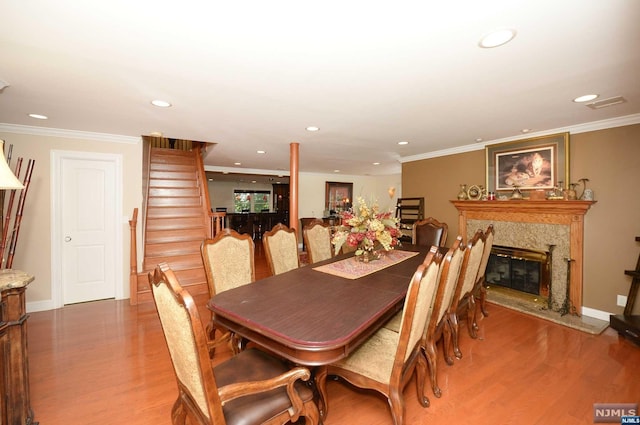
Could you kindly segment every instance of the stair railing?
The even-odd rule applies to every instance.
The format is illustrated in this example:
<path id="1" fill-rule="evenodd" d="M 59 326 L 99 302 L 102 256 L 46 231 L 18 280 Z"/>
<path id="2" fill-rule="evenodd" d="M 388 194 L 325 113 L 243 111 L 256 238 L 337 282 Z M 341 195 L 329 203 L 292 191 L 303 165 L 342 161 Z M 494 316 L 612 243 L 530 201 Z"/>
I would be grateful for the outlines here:
<path id="1" fill-rule="evenodd" d="M 138 291 L 137 284 L 138 275 L 137 260 L 137 239 L 136 230 L 137 224 L 138 208 L 134 208 L 132 218 L 129 222 L 130 232 L 130 278 L 129 276 L 130 284 L 130 305 L 137 305 L 137 295 Z"/>

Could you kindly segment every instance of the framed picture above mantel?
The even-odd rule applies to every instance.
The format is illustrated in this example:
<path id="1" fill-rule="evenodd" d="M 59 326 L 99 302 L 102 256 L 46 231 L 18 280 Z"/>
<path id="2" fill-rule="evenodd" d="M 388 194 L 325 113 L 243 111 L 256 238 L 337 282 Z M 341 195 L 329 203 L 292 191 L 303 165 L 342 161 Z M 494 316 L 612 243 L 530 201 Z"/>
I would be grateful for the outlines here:
<path id="1" fill-rule="evenodd" d="M 512 191 L 516 188 L 523 190 L 549 190 L 559 187 L 566 187 L 569 183 L 569 133 L 560 133 L 485 146 L 486 160 L 486 189 L 491 192 Z"/>

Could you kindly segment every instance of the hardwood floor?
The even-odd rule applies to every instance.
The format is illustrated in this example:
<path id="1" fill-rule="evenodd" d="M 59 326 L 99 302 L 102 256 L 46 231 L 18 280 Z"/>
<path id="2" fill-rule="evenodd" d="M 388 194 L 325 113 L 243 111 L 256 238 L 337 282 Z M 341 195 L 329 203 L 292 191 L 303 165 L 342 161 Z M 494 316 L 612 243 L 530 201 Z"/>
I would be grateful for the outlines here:
<path id="1" fill-rule="evenodd" d="M 464 357 L 451 367 L 446 366 L 439 351 L 438 378 L 444 395 L 438 400 L 430 392 L 431 407 L 424 409 L 417 401 L 414 382 L 410 382 L 405 391 L 407 425 L 428 423 L 434 425 L 460 423 L 487 424 L 593 424 L 593 403 L 640 403 L 640 348 L 621 338 L 610 328 L 600 335 L 595 336 L 490 304 L 490 316 L 481 321 L 480 340 L 472 340 L 463 331 L 460 344 Z M 107 300 L 68 306 L 58 310 L 32 313 L 28 321 L 31 394 L 35 420 L 44 425 L 110 424 L 148 425 L 170 424 L 170 410 L 177 394 L 175 378 L 153 303 L 130 306 L 128 300 Z M 391 425 L 392 421 L 386 401 L 375 393 L 357 390 L 340 381 L 330 381 L 328 385 L 330 408 L 325 425 L 359 424 L 374 425 Z M 258 279 L 268 274 L 260 244 L 256 243 L 256 275 Z M 206 297 L 198 297 L 202 319 L 207 321 Z M 218 350 L 214 363 L 229 357 L 228 351 Z"/>

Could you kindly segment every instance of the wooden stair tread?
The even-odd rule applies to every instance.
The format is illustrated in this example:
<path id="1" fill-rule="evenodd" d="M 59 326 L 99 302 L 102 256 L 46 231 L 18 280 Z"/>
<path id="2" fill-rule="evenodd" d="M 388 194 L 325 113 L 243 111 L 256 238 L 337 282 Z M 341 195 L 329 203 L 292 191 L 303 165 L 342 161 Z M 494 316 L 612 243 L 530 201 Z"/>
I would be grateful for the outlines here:
<path id="1" fill-rule="evenodd" d="M 151 148 L 150 155 L 146 217 L 145 224 L 144 257 L 142 263 L 142 270 L 136 274 L 132 290 L 136 292 L 135 301 L 132 295 L 132 303 L 152 302 L 148 278 L 148 273 L 153 271 L 159 263 L 167 263 L 175 273 L 181 284 L 194 294 L 208 293 L 208 287 L 200 252 L 200 246 L 209 233 L 209 225 L 208 208 L 204 208 L 202 188 L 206 186 L 206 182 L 200 182 L 198 167 L 201 163 L 198 158 L 199 151 L 189 151 L 161 148 Z"/>

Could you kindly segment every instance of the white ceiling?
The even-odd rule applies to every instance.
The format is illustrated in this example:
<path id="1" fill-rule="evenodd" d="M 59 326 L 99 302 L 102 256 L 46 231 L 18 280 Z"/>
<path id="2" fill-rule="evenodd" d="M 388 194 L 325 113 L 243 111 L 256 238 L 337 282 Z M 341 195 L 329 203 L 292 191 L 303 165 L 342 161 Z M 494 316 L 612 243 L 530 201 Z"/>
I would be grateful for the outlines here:
<path id="1" fill-rule="evenodd" d="M 288 170 L 290 143 L 299 142 L 299 171 L 377 176 L 401 172 L 401 162 L 425 154 L 483 143 L 521 137 L 524 127 L 539 132 L 640 113 L 640 0 L 370 1 L 136 1 L 24 0 L 2 2 L 0 17 L 0 78 L 10 85 L 0 92 L 0 123 L 133 136 L 162 132 L 165 136 L 217 143 L 205 160 L 208 170 L 239 169 L 246 172 Z M 518 30 L 512 43 L 493 49 L 480 49 L 477 44 L 482 34 L 504 27 Z M 596 92 L 603 99 L 622 95 L 628 102 L 597 110 L 572 102 L 576 96 Z M 162 110 L 149 104 L 152 99 L 169 100 L 174 106 Z M 47 114 L 47 121 L 31 119 L 29 113 Z M 321 130 L 312 134 L 304 129 L 313 124 Z M 410 145 L 398 146 L 400 140 L 410 141 Z"/>

